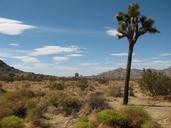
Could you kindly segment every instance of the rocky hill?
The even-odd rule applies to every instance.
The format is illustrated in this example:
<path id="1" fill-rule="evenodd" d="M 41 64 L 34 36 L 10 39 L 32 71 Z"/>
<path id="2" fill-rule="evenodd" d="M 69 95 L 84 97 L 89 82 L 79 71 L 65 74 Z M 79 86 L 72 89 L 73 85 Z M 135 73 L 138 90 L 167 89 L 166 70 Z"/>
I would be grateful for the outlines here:
<path id="1" fill-rule="evenodd" d="M 15 68 L 8 65 L 4 62 L 1 60 L 0 61 L 0 76 L 8 76 L 10 74 L 15 74 L 17 76 L 26 75 L 29 74 L 20 70 L 16 69 Z"/>
<path id="2" fill-rule="evenodd" d="M 171 65 L 170 67 L 162 70 L 160 71 L 171 77 Z"/>
<path id="3" fill-rule="evenodd" d="M 95 78 L 99 78 L 114 79 L 121 80 L 125 78 L 126 70 L 127 69 L 119 68 L 117 69 L 101 73 L 97 75 L 91 77 Z M 132 68 L 131 73 L 130 79 L 140 79 L 142 75 L 142 73 L 143 71 L 139 69 L 133 69 Z M 170 78 L 171 76 L 171 67 L 161 70 L 151 69 L 151 70 L 164 73 L 165 74 L 169 76 Z"/>
<path id="4" fill-rule="evenodd" d="M 29 80 L 34 80 L 49 79 L 55 79 L 58 77 L 54 76 L 47 75 L 41 74 L 37 74 L 30 72 L 25 72 L 15 68 L 11 66 L 10 66 L 1 60 L 0 61 L 0 80 L 8 80 L 9 77 L 12 77 L 19 80 L 22 79 L 20 80 L 24 79 Z"/>

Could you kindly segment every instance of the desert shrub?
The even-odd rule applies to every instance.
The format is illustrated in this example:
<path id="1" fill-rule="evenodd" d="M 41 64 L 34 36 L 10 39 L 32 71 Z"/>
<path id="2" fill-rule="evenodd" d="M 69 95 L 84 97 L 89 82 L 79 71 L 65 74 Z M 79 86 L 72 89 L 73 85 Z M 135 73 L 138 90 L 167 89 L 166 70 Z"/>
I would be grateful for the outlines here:
<path id="1" fill-rule="evenodd" d="M 0 124 L 1 128 L 24 128 L 24 126 L 23 119 L 16 116 L 7 116 L 9 117 L 4 117 L 0 122 Z"/>
<path id="2" fill-rule="evenodd" d="M 27 109 L 37 108 L 36 107 L 37 105 L 40 101 L 40 99 L 36 97 L 29 99 L 26 104 Z"/>
<path id="3" fill-rule="evenodd" d="M 26 121 L 33 120 L 39 118 L 40 118 L 41 113 L 38 113 L 36 110 L 37 105 L 38 107 L 39 102 L 37 98 L 31 98 L 33 99 L 29 99 L 26 105 L 27 109 L 27 113 L 25 119 L 26 117 Z"/>
<path id="4" fill-rule="evenodd" d="M 78 85 L 78 86 L 83 92 L 89 85 L 88 84 L 88 80 L 86 79 L 80 79 Z"/>
<path id="5" fill-rule="evenodd" d="M 120 114 L 117 110 L 111 109 L 108 109 L 104 110 L 100 112 L 99 111 L 96 115 L 97 120 L 101 123 L 113 126 L 114 126 L 118 127 L 116 126 L 124 127 L 126 128 L 128 121 L 126 117 Z"/>
<path id="6" fill-rule="evenodd" d="M 52 91 L 48 93 L 44 98 L 44 100 L 48 103 L 46 104 L 53 105 L 56 107 L 61 108 L 63 112 L 67 115 L 70 115 L 71 114 L 79 111 L 81 107 L 81 103 L 79 99 L 75 96 L 74 96 L 71 94 L 66 94 L 65 92 L 57 91 L 53 92 L 55 91 Z"/>
<path id="7" fill-rule="evenodd" d="M 26 113 L 26 108 L 25 103 L 26 105 L 26 99 L 20 95 L 21 94 L 17 91 L 15 92 L 10 92 L 4 93 L 4 94 L 0 96 L 0 118 L 2 118 L 6 116 L 13 115 L 19 116 L 20 117 L 24 117 Z"/>
<path id="8" fill-rule="evenodd" d="M 140 128 L 140 127 L 145 121 L 150 120 L 150 117 L 148 113 L 141 107 L 125 106 L 121 108 L 120 109 L 120 113 L 125 116 L 128 120 L 128 123 L 130 127 L 135 128 Z"/>
<path id="9" fill-rule="evenodd" d="M 64 86 L 60 83 L 52 83 L 49 85 L 50 89 L 55 90 L 64 90 Z"/>
<path id="10" fill-rule="evenodd" d="M 31 87 L 31 83 L 27 82 L 26 81 L 23 85 L 23 88 L 30 88 Z"/>
<path id="11" fill-rule="evenodd" d="M 27 121 L 31 120 L 32 121 L 36 121 L 40 119 L 40 117 L 41 119 L 43 115 L 47 110 L 47 106 L 38 104 L 36 107 L 27 109 L 27 114 L 26 119 Z"/>
<path id="12" fill-rule="evenodd" d="M 91 110 L 95 110 L 99 111 L 104 109 L 108 107 L 107 102 L 106 104 L 106 100 L 102 93 L 97 92 L 95 93 L 90 94 L 90 95 L 87 100 L 88 105 L 90 109 Z"/>
<path id="13" fill-rule="evenodd" d="M 20 89 L 18 93 L 23 97 L 30 98 L 36 97 L 35 96 L 34 92 L 28 89 L 21 89 L 21 91 Z"/>
<path id="14" fill-rule="evenodd" d="M 171 79 L 167 76 L 165 74 L 153 71 L 148 69 L 149 70 L 144 70 L 142 75 L 142 79 L 139 82 L 139 86 L 140 84 L 141 89 L 148 91 L 152 96 L 162 95 L 163 96 L 171 94 Z"/>
<path id="15" fill-rule="evenodd" d="M 4 90 L 1 84 L 0 85 L 0 94 L 2 94 L 8 91 L 5 90 L 5 88 Z"/>
<path id="16" fill-rule="evenodd" d="M 164 96 L 163 99 L 168 101 L 171 102 L 171 95 L 166 95 L 168 96 Z"/>
<path id="17" fill-rule="evenodd" d="M 98 83 L 101 84 L 108 84 L 109 80 L 108 80 L 104 78 L 99 78 L 101 79 L 97 79 Z"/>
<path id="18" fill-rule="evenodd" d="M 42 91 L 38 91 L 40 92 L 35 92 L 35 97 L 42 97 L 46 95 L 46 92 Z"/>
<path id="19" fill-rule="evenodd" d="M 119 97 L 123 96 L 121 88 L 122 87 L 116 86 L 112 87 L 110 87 L 109 90 L 109 95 L 113 97 Z"/>
<path id="20" fill-rule="evenodd" d="M 78 122 L 76 123 L 74 128 L 94 128 L 94 126 L 89 122 L 79 121 L 81 122 Z"/>
<path id="21" fill-rule="evenodd" d="M 133 88 L 131 86 L 129 89 L 129 95 L 131 96 L 135 96 L 133 90 Z"/>
<path id="22" fill-rule="evenodd" d="M 39 128 L 52 128 L 51 124 L 43 121 L 44 120 L 40 120 L 36 122 L 33 122 L 34 127 Z"/>
<path id="23" fill-rule="evenodd" d="M 156 122 L 154 121 L 149 120 L 151 121 L 146 121 L 142 126 L 141 128 L 162 128 L 162 126 Z"/>
<path id="24" fill-rule="evenodd" d="M 79 122 L 80 121 L 88 122 L 89 120 L 87 116 L 83 115 L 82 114 L 79 118 Z"/>
<path id="25" fill-rule="evenodd" d="M 90 122 L 89 121 L 87 117 L 83 116 L 81 116 L 76 124 L 75 124 L 74 128 L 94 128 L 93 124 Z"/>

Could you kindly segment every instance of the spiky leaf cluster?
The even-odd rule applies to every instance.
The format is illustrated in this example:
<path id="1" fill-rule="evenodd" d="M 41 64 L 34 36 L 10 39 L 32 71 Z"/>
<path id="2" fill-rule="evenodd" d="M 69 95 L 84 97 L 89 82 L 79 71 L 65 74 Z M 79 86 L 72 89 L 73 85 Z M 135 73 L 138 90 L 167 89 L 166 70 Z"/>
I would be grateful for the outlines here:
<path id="1" fill-rule="evenodd" d="M 120 12 L 116 15 L 116 19 L 118 23 L 119 27 L 118 28 L 118 32 L 121 34 L 118 34 L 118 38 L 120 38 L 127 37 L 129 41 L 135 43 L 140 36 L 148 32 L 150 33 L 154 33 L 159 32 L 154 26 L 153 28 L 154 22 L 155 21 L 142 15 L 141 14 L 139 10 L 139 5 L 135 3 L 133 3 L 128 6 L 128 13 Z"/>

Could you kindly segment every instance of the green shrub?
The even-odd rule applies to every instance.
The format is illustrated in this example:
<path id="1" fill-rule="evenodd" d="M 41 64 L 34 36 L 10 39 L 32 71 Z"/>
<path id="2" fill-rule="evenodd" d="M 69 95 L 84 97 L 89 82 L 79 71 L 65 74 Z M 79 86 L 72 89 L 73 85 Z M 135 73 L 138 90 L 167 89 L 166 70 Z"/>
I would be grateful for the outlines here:
<path id="1" fill-rule="evenodd" d="M 24 128 L 23 118 L 22 120 L 21 118 L 14 116 L 7 116 L 9 117 L 4 117 L 0 122 L 1 128 Z"/>
<path id="2" fill-rule="evenodd" d="M 162 95 L 163 96 L 171 94 L 171 79 L 167 76 L 164 74 L 150 70 L 148 69 L 149 70 L 144 70 L 142 75 L 142 79 L 139 82 L 139 84 L 141 88 L 142 89 L 149 92 L 152 96 Z"/>
<path id="3" fill-rule="evenodd" d="M 57 91 L 52 91 L 48 93 L 44 98 L 44 99 L 46 103 L 46 104 L 53 105 L 56 107 L 61 108 L 63 112 L 67 115 L 70 115 L 71 114 L 79 111 L 81 107 L 81 103 L 79 99 L 75 96 L 74 96 L 71 94 L 66 94 L 65 92 Z"/>
<path id="4" fill-rule="evenodd" d="M 142 128 L 162 128 L 162 126 L 156 122 L 154 121 L 146 121 L 142 126 Z"/>
<path id="5" fill-rule="evenodd" d="M 17 91 L 15 92 L 9 92 L 5 93 L 2 95 L 0 95 L 0 119 L 6 116 L 13 115 L 19 116 L 20 117 L 24 117 L 26 113 L 26 99 L 20 95 L 21 94 Z"/>
<path id="6" fill-rule="evenodd" d="M 89 122 L 85 122 L 81 121 L 76 123 L 74 128 L 94 128 L 94 126 Z"/>
<path id="7" fill-rule="evenodd" d="M 94 128 L 93 124 L 89 122 L 88 118 L 84 116 L 82 116 L 78 119 L 80 120 L 75 124 L 74 128 Z"/>
<path id="8" fill-rule="evenodd" d="M 108 107 L 108 103 L 107 105 L 105 97 L 101 94 L 103 93 L 97 93 L 99 92 L 95 93 L 92 93 L 88 98 L 87 102 L 90 109 L 91 110 L 95 110 L 99 111 L 104 109 Z"/>
<path id="9" fill-rule="evenodd" d="M 88 80 L 86 79 L 80 79 L 79 82 L 78 86 L 83 92 L 89 85 L 88 84 Z"/>
<path id="10" fill-rule="evenodd" d="M 51 84 L 50 85 L 50 89 L 55 90 L 64 90 L 64 86 L 60 83 L 53 83 Z"/>
<path id="11" fill-rule="evenodd" d="M 48 107 L 48 105 L 43 99 L 33 98 L 31 99 L 27 102 L 27 111 L 26 118 L 25 116 L 26 121 L 37 122 L 41 122 L 39 121 L 43 116 L 43 114 L 47 111 Z"/>
<path id="12" fill-rule="evenodd" d="M 79 117 L 79 121 L 88 122 L 89 120 L 87 119 L 89 118 L 83 115 Z"/>
<path id="13" fill-rule="evenodd" d="M 96 116 L 98 122 L 113 126 L 115 126 L 126 127 L 128 122 L 127 118 L 122 115 L 117 111 L 113 109 L 108 109 L 104 110 L 100 112 L 97 113 Z"/>
<path id="14" fill-rule="evenodd" d="M 27 110 L 27 114 L 26 119 L 29 120 L 35 121 L 36 119 L 36 121 L 40 119 L 42 117 L 43 113 L 45 113 L 47 110 L 47 106 L 41 105 L 37 105 L 36 108 L 29 109 Z"/>
<path id="15" fill-rule="evenodd" d="M 121 108 L 120 109 L 120 113 L 128 119 L 128 125 L 133 128 L 140 128 L 141 125 L 146 121 L 151 119 L 148 113 L 141 107 L 125 106 Z"/>

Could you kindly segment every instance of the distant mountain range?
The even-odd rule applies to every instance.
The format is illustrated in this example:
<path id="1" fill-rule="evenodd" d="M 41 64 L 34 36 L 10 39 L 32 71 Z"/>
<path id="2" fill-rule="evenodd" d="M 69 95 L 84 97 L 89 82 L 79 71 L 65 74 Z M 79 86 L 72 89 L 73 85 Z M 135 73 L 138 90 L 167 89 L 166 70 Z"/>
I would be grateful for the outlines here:
<path id="1" fill-rule="evenodd" d="M 25 72 L 18 69 L 15 69 L 15 68 L 8 65 L 4 62 L 1 59 L 0 61 L 0 76 L 3 77 L 1 76 L 5 77 L 11 75 L 9 74 L 14 74 L 15 76 L 22 77 L 20 76 L 25 77 L 30 77 L 34 78 L 32 77 L 41 78 L 56 78 L 58 77 L 47 75 L 37 74 L 29 72 Z M 98 78 L 115 79 L 124 79 L 125 77 L 126 69 L 120 68 L 117 69 L 101 73 L 97 75 L 87 77 L 90 78 Z M 143 71 L 139 69 L 133 69 L 131 70 L 131 74 L 130 78 L 133 79 L 140 79 L 142 75 L 142 73 Z M 171 77 L 171 67 L 161 70 L 151 69 L 155 71 L 164 73 L 170 77 Z"/>
<path id="2" fill-rule="evenodd" d="M 121 80 L 125 78 L 126 70 L 127 69 L 119 68 L 117 69 L 101 73 L 97 75 L 91 76 L 93 78 L 99 78 L 114 79 L 119 79 Z M 142 75 L 143 71 L 139 69 L 133 69 L 132 68 L 131 73 L 130 79 L 140 79 Z M 171 67 L 167 68 L 162 70 L 152 69 L 151 70 L 164 73 L 165 74 L 169 76 L 170 78 L 171 76 Z"/>

